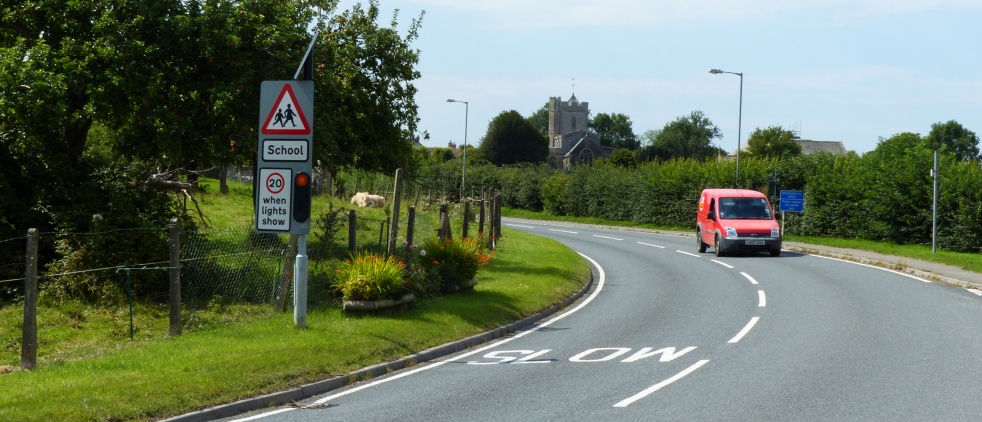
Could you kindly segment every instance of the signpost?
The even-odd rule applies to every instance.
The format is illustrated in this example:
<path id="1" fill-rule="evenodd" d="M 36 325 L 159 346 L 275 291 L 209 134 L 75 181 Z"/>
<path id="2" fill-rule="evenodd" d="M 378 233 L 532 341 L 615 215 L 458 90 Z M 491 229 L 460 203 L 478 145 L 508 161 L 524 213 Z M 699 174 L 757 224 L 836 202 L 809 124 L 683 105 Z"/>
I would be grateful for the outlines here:
<path id="1" fill-rule="evenodd" d="M 264 81 L 261 86 L 258 139 L 256 214 L 256 232 L 297 235 L 297 258 L 293 269 L 294 281 L 294 319 L 297 326 L 306 327 L 306 294 L 307 274 L 306 235 L 310 232 L 312 164 L 313 129 L 312 131 L 314 86 L 313 80 L 296 81 Z"/>
<path id="2" fill-rule="evenodd" d="M 782 214 L 782 220 L 781 224 L 782 228 L 782 234 L 784 231 L 784 211 L 793 212 L 803 212 L 804 202 L 804 192 L 802 191 L 780 190 L 780 202 L 779 207 Z"/>
<path id="3" fill-rule="evenodd" d="M 780 211 L 803 212 L 804 195 L 803 191 L 780 190 Z"/>

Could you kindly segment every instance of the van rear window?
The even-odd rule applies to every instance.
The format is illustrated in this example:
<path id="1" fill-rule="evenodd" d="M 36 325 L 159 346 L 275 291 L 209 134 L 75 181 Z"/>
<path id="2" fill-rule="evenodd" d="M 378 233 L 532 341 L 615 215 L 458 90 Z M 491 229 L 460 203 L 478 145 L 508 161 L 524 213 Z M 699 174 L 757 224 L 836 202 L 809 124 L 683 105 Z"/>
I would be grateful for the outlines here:
<path id="1" fill-rule="evenodd" d="M 719 202 L 719 213 L 721 218 L 730 219 L 772 219 L 771 211 L 767 204 L 766 199 L 762 198 L 721 198 Z"/>

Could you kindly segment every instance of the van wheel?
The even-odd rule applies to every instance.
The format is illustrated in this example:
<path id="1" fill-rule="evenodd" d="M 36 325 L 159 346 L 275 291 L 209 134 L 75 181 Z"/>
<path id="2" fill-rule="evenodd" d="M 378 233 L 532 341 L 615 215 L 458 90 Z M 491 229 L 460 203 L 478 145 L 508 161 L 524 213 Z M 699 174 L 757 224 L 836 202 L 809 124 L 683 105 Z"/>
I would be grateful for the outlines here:
<path id="1" fill-rule="evenodd" d="M 715 237 L 714 241 L 715 241 L 714 245 L 715 255 L 718 257 L 724 257 L 726 253 L 722 250 L 719 237 L 718 233 Z"/>
<path id="2" fill-rule="evenodd" d="M 697 230 L 696 235 L 697 249 L 699 253 L 705 253 L 707 248 L 707 246 L 703 241 L 702 237 L 701 232 L 700 230 Z"/>

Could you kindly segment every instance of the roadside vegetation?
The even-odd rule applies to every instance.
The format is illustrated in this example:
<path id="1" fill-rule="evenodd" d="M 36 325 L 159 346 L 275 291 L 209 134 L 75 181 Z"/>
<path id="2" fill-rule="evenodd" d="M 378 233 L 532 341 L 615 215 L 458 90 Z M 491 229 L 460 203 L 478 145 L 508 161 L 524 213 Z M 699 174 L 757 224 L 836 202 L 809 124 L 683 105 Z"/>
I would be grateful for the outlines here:
<path id="1" fill-rule="evenodd" d="M 21 307 L 16 303 L 0 308 L 3 347 L 0 356 L 4 374 L 0 374 L 0 420 L 146 420 L 157 419 L 325 379 L 493 329 L 540 311 L 569 297 L 589 280 L 590 270 L 585 261 L 568 248 L 553 241 L 505 228 L 494 255 L 476 275 L 478 283 L 473 291 L 429 298 L 394 316 L 351 317 L 343 314 L 337 300 L 325 291 L 311 296 L 307 330 L 294 327 L 291 312 L 274 313 L 272 305 L 223 305 L 195 311 L 182 336 L 168 337 L 166 304 L 138 303 L 141 328 L 133 341 L 128 338 L 125 307 L 96 306 L 79 301 L 53 303 L 41 307 L 39 367 L 31 371 L 18 371 Z M 229 196 L 211 194 L 215 181 L 203 180 L 202 208 L 212 225 L 251 225 L 251 194 L 248 185 L 232 184 Z M 343 206 L 345 201 L 317 196 L 314 211 Z M 384 214 L 386 210 L 364 208 L 358 212 Z"/>

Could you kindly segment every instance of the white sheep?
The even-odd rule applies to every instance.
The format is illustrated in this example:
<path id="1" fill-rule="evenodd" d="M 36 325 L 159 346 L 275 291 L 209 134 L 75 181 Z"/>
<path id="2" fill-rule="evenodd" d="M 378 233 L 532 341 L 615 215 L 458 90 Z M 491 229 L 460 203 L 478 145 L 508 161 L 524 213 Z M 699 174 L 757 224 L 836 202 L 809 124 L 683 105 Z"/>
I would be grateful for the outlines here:
<path id="1" fill-rule="evenodd" d="M 357 192 L 351 199 L 351 204 L 356 205 L 360 207 L 365 207 L 368 203 L 368 192 Z"/>
<path id="2" fill-rule="evenodd" d="M 381 208 L 385 207 L 385 198 L 381 196 L 377 195 L 372 195 L 370 194 L 366 196 L 366 205 L 370 207 Z"/>

